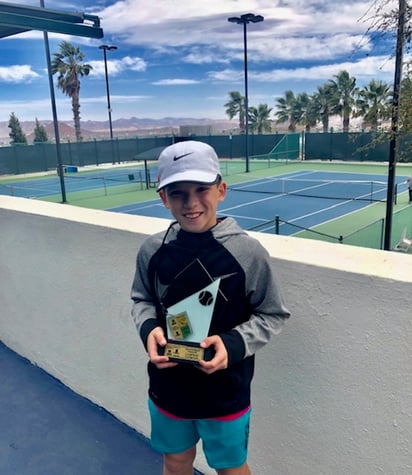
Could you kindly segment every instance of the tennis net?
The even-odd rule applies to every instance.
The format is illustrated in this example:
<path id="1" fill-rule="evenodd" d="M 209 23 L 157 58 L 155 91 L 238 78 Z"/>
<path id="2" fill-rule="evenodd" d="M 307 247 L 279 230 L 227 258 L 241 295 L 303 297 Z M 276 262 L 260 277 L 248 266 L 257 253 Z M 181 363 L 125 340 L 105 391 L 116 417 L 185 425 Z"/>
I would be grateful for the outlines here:
<path id="1" fill-rule="evenodd" d="M 111 169 L 103 171 L 86 171 L 73 173 L 71 172 L 65 172 L 64 175 L 65 178 L 82 180 L 100 180 L 110 182 L 122 182 L 122 183 L 131 181 L 144 182 L 145 177 L 144 170 L 134 169 L 119 169 L 109 170 Z"/>
<path id="2" fill-rule="evenodd" d="M 229 190 L 236 192 L 262 194 L 279 194 L 328 199 L 344 200 L 381 201 L 386 201 L 387 195 L 387 183 L 385 182 L 366 180 L 337 180 L 290 178 L 268 178 L 246 183 L 241 183 L 229 186 Z M 397 189 L 395 185 L 394 196 L 396 199 Z"/>

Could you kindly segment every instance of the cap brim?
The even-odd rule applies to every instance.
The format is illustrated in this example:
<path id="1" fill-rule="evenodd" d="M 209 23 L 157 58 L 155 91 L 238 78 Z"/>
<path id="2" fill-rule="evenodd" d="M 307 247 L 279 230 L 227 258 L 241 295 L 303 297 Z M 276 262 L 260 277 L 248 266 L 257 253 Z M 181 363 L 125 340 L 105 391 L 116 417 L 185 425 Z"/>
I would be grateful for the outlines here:
<path id="1" fill-rule="evenodd" d="M 198 171 L 194 174 L 193 171 L 186 171 L 171 176 L 159 182 L 157 187 L 157 191 L 161 191 L 165 187 L 173 183 L 182 182 L 187 182 L 207 184 L 214 184 L 217 180 L 219 176 L 218 174 L 213 174 L 209 172 L 204 172 Z"/>

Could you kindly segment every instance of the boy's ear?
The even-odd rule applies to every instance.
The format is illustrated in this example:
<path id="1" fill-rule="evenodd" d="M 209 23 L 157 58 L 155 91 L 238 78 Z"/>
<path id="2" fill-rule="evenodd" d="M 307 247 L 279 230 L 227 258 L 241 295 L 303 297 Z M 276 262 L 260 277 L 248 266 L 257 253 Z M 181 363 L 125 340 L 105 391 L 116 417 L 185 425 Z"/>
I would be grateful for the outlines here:
<path id="1" fill-rule="evenodd" d="M 159 195 L 161 199 L 162 202 L 166 208 L 169 208 L 169 205 L 167 200 L 167 196 L 164 189 L 159 191 Z"/>
<path id="2" fill-rule="evenodd" d="M 219 201 L 223 201 L 225 199 L 227 190 L 227 186 L 226 182 L 222 181 L 222 182 L 218 184 L 219 190 Z"/>

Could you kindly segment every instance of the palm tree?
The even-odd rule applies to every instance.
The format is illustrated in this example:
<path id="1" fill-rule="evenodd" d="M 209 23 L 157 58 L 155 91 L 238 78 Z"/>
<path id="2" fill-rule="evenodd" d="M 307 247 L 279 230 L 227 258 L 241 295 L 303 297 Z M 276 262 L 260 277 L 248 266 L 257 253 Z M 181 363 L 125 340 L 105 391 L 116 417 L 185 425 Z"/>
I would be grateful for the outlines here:
<path id="1" fill-rule="evenodd" d="M 298 94 L 296 98 L 296 122 L 299 124 L 304 125 L 306 132 L 310 132 L 311 127 L 315 127 L 318 119 L 318 114 L 316 108 L 316 104 L 312 98 L 305 92 Z"/>
<path id="2" fill-rule="evenodd" d="M 249 123 L 252 130 L 257 132 L 259 135 L 265 132 L 271 132 L 271 126 L 272 122 L 269 117 L 272 110 L 272 108 L 268 108 L 268 104 L 259 104 L 258 108 L 252 107 L 249 108 Z"/>
<path id="3" fill-rule="evenodd" d="M 51 65 L 52 74 L 58 74 L 57 79 L 57 86 L 63 93 L 71 98 L 74 124 L 76 137 L 77 141 L 81 141 L 80 112 L 79 91 L 80 93 L 80 81 L 79 77 L 87 76 L 92 69 L 91 65 L 83 63 L 84 55 L 79 48 L 74 46 L 69 41 L 63 41 L 59 46 L 61 51 L 53 54 L 54 58 Z"/>
<path id="4" fill-rule="evenodd" d="M 230 100 L 224 105 L 226 108 L 226 113 L 230 119 L 238 115 L 239 117 L 239 127 L 241 132 L 244 132 L 245 128 L 245 110 L 244 98 L 239 91 L 235 91 L 229 92 Z"/>
<path id="5" fill-rule="evenodd" d="M 276 102 L 277 110 L 275 114 L 277 118 L 277 123 L 282 123 L 289 122 L 288 130 L 291 132 L 296 132 L 296 125 L 299 118 L 299 110 L 297 100 L 292 90 L 287 90 L 285 93 L 285 97 L 278 98 Z"/>
<path id="6" fill-rule="evenodd" d="M 324 133 L 327 133 L 329 129 L 329 118 L 331 114 L 331 103 L 332 91 L 331 84 L 327 83 L 321 86 L 318 86 L 317 91 L 312 96 L 312 106 L 317 116 L 317 120 L 319 120 L 322 124 L 322 129 Z"/>
<path id="7" fill-rule="evenodd" d="M 406 77 L 402 80 L 401 85 L 401 98 L 399 114 L 400 118 L 400 124 L 403 134 L 408 135 L 412 135 L 412 74 L 408 71 Z"/>
<path id="8" fill-rule="evenodd" d="M 377 131 L 379 120 L 385 120 L 390 118 L 391 111 L 390 107 L 391 101 L 391 91 L 389 85 L 381 81 L 371 80 L 369 84 L 359 91 L 356 103 L 357 109 L 356 116 L 362 116 L 366 124 L 369 124 L 372 130 Z"/>
<path id="9" fill-rule="evenodd" d="M 356 78 L 350 76 L 347 71 L 343 70 L 338 74 L 334 76 L 336 80 L 330 80 L 331 94 L 331 113 L 340 115 L 343 120 L 343 132 L 349 132 L 350 118 L 354 111 L 355 101 L 355 97 L 357 93 L 356 82 Z"/>
<path id="10" fill-rule="evenodd" d="M 408 67 L 406 72 L 406 76 L 402 79 L 400 95 L 401 98 L 399 106 L 399 129 L 402 142 L 401 151 L 399 158 L 399 161 L 409 162 L 412 155 L 412 141 L 410 137 L 412 136 L 412 76 L 410 68 Z"/>

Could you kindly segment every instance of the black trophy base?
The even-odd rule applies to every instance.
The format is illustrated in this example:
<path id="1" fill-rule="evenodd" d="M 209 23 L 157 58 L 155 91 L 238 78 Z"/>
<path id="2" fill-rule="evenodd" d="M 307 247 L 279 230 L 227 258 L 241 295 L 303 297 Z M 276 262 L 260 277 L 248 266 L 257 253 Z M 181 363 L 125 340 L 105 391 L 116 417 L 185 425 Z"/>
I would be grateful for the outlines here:
<path id="1" fill-rule="evenodd" d="M 170 361 L 184 363 L 197 364 L 201 360 L 210 361 L 213 357 L 215 352 L 213 347 L 205 348 L 207 349 L 201 348 L 199 343 L 191 342 L 184 342 L 173 340 L 169 340 L 165 347 L 159 347 L 158 351 L 159 355 L 164 355 L 168 356 Z"/>

